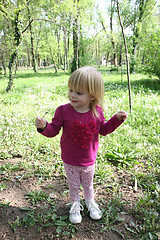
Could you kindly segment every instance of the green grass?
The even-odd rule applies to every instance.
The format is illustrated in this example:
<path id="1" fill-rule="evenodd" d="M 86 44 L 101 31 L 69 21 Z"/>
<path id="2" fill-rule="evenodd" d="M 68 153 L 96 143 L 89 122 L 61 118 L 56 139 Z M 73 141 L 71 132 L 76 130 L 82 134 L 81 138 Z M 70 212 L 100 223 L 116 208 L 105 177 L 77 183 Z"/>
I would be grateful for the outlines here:
<path id="1" fill-rule="evenodd" d="M 3 148 L 0 154 L 3 158 L 19 154 L 22 155 L 26 154 L 30 156 L 31 151 L 36 149 L 44 145 L 47 147 L 47 151 L 52 152 L 53 146 L 59 151 L 58 143 L 59 136 L 54 140 L 45 139 L 35 132 L 34 122 L 36 115 L 44 116 L 47 111 L 46 117 L 49 122 L 53 116 L 55 110 L 60 104 L 64 104 L 68 101 L 67 96 L 67 87 L 68 75 L 63 73 L 54 74 L 50 71 L 42 71 L 36 74 L 28 71 L 26 72 L 19 72 L 15 78 L 13 91 L 9 93 L 5 93 L 5 89 L 7 85 L 8 80 L 1 77 L 0 84 L 0 106 L 1 114 L 0 118 L 2 139 L 0 148 Z M 132 112 L 130 113 L 128 101 L 128 86 L 124 76 L 121 84 L 120 74 L 116 73 L 110 73 L 102 71 L 105 83 L 105 92 L 104 111 L 106 119 L 110 118 L 115 113 L 121 109 L 128 112 L 128 118 L 125 124 L 124 124 L 112 134 L 107 136 L 106 138 L 101 138 L 101 143 L 104 155 L 107 153 L 105 149 L 117 152 L 121 151 L 123 155 L 134 151 L 136 148 L 136 156 L 138 152 L 140 157 L 146 159 L 150 158 L 156 160 L 159 155 L 159 142 L 160 130 L 159 126 L 160 106 L 159 104 L 160 98 L 158 90 L 159 84 L 158 80 L 154 79 L 148 79 L 147 76 L 139 74 L 131 75 Z"/>
<path id="2" fill-rule="evenodd" d="M 160 164 L 160 149 L 159 145 L 160 141 L 160 97 L 159 93 L 160 83 L 156 78 L 151 78 L 142 74 L 137 74 L 131 75 L 132 112 L 130 114 L 128 95 L 128 86 L 125 74 L 122 80 L 119 72 L 111 72 L 100 68 L 105 84 L 104 113 L 107 120 L 119 110 L 124 110 L 128 112 L 128 118 L 124 124 L 113 133 L 105 137 L 100 137 L 100 146 L 97 158 L 97 164 L 95 182 L 102 184 L 107 181 L 112 183 L 111 177 L 112 173 L 110 168 L 111 164 L 115 165 L 120 170 L 124 169 L 129 172 L 138 179 L 138 186 L 145 191 L 145 199 L 140 199 L 133 211 L 136 216 L 141 219 L 144 225 L 139 228 L 135 227 L 134 229 L 140 237 L 146 234 L 146 238 L 140 239 L 155 239 L 155 232 L 159 230 L 158 220 L 160 209 L 159 201 L 160 185 L 160 174 L 159 170 Z M 42 70 L 36 74 L 29 70 L 24 71 L 19 71 L 15 77 L 13 90 L 7 94 L 5 91 L 8 80 L 2 76 L 0 78 L 0 120 L 1 124 L 0 129 L 0 159 L 20 157 L 25 161 L 14 165 L 9 164 L 1 166 L 0 170 L 2 173 L 15 171 L 23 165 L 26 169 L 30 169 L 30 174 L 34 174 L 42 178 L 51 178 L 53 172 L 59 171 L 63 175 L 62 161 L 60 155 L 60 135 L 51 139 L 45 138 L 36 132 L 34 122 L 36 116 L 44 116 L 50 122 L 55 110 L 59 105 L 67 103 L 68 100 L 67 95 L 68 90 L 67 85 L 69 75 L 62 72 L 55 74 L 50 70 Z M 47 197 L 40 192 L 28 193 L 28 198 L 35 203 L 40 197 L 40 200 Z M 145 165 L 146 172 L 135 170 L 139 164 Z M 104 222 L 105 227 L 110 227 L 110 222 Z M 7 187 L 1 184 L 1 191 Z M 62 232 L 60 224 L 57 231 Z M 15 225 L 20 221 L 17 218 Z M 54 161 L 54 165 L 50 163 Z"/>

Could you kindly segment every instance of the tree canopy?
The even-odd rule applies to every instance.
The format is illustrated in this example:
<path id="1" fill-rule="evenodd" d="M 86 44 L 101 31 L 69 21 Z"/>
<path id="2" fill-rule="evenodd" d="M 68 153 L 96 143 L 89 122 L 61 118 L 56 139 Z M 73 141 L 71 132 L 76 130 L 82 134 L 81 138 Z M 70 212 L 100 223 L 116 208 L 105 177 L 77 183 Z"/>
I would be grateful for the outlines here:
<path id="1" fill-rule="evenodd" d="M 36 72 L 38 67 L 53 65 L 55 71 L 60 68 L 65 69 L 74 70 L 80 66 L 88 64 L 97 65 L 105 65 L 112 64 L 116 67 L 125 62 L 125 48 L 122 39 L 122 33 L 118 19 L 117 8 L 117 0 L 106 0 L 103 7 L 99 8 L 97 1 L 89 0 L 67 0 L 63 1 L 57 0 L 48 1 L 40 0 L 36 1 L 28 0 L 23 0 L 7 1 L 3 0 L 0 4 L 0 50 L 1 54 L 0 63 L 5 75 L 8 67 L 9 69 L 10 83 L 8 90 L 12 88 L 12 72 L 18 67 L 32 67 Z M 151 74 L 154 74 L 160 78 L 160 55 L 159 40 L 160 36 L 159 31 L 160 17 L 158 1 L 154 0 L 120 0 L 119 3 L 120 14 L 128 46 L 128 51 L 130 63 L 130 72 L 138 71 L 143 69 Z"/>

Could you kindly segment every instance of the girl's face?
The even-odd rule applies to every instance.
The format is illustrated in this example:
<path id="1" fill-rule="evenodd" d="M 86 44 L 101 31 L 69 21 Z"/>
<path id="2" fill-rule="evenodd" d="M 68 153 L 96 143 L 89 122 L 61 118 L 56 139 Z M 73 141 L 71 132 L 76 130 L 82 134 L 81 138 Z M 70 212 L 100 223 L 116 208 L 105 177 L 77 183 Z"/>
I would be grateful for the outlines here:
<path id="1" fill-rule="evenodd" d="M 90 106 L 90 101 L 94 99 L 94 98 L 90 96 L 88 92 L 82 91 L 84 92 L 80 92 L 70 89 L 69 90 L 68 96 L 72 107 L 77 111 L 83 113 L 88 112 L 90 109 L 89 104 Z"/>

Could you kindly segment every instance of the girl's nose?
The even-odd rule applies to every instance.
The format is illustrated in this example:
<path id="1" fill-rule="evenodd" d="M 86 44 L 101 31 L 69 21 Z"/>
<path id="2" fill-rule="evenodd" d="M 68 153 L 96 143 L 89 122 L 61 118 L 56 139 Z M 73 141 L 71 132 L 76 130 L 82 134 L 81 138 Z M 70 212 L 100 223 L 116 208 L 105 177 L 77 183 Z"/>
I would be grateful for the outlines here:
<path id="1" fill-rule="evenodd" d="M 72 91 L 71 96 L 74 97 L 76 96 L 76 92 L 74 91 Z"/>

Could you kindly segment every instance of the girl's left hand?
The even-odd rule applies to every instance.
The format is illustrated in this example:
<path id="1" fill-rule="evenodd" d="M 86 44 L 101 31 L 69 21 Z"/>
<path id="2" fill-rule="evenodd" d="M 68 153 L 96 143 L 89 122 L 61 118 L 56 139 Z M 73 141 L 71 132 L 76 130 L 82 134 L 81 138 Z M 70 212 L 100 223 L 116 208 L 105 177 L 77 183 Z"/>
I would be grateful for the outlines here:
<path id="1" fill-rule="evenodd" d="M 123 122 L 123 120 L 124 122 L 127 117 L 128 117 L 126 112 L 122 111 L 119 111 L 116 115 L 119 120 Z"/>

